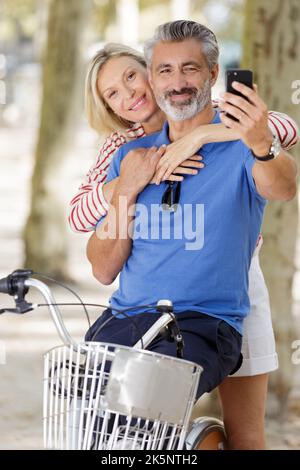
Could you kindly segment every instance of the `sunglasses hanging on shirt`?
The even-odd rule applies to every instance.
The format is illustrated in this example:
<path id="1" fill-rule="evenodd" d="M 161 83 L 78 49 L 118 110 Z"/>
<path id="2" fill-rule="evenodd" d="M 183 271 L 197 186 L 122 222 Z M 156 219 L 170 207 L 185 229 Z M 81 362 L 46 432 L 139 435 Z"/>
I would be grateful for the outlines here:
<path id="1" fill-rule="evenodd" d="M 181 181 L 166 181 L 167 187 L 163 194 L 161 204 L 163 209 L 169 211 L 175 212 L 177 209 L 179 203 L 180 197 L 181 185 Z"/>

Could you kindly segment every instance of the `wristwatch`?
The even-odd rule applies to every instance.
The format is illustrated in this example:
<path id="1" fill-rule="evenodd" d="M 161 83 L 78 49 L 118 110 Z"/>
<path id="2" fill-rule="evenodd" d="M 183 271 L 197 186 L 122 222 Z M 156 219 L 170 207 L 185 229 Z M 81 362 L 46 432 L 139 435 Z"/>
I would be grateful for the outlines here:
<path id="1" fill-rule="evenodd" d="M 281 150 L 281 144 L 279 139 L 276 135 L 275 137 L 274 135 L 272 143 L 269 150 L 268 154 L 264 156 L 256 156 L 252 151 L 254 158 L 260 161 L 266 161 L 274 159 L 276 159 L 279 154 L 280 154 Z"/>

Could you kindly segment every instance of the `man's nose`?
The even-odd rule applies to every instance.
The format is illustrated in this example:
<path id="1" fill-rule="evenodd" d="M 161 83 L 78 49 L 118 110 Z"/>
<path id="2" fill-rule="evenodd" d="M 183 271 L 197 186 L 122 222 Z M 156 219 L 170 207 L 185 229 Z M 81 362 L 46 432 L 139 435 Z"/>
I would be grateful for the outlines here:
<path id="1" fill-rule="evenodd" d="M 185 76 L 182 71 L 178 71 L 174 73 L 172 83 L 173 87 L 176 91 L 180 91 L 182 88 L 187 87 L 187 81 Z"/>

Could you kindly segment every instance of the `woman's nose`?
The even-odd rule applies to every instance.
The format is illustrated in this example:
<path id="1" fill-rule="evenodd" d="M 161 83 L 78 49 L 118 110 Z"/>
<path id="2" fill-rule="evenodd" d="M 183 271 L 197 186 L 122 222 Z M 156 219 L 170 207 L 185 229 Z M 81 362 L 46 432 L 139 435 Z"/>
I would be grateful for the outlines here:
<path id="1" fill-rule="evenodd" d="M 134 89 L 130 87 L 126 87 L 125 90 L 125 94 L 126 98 L 132 98 L 134 95 L 135 94 L 135 90 Z"/>

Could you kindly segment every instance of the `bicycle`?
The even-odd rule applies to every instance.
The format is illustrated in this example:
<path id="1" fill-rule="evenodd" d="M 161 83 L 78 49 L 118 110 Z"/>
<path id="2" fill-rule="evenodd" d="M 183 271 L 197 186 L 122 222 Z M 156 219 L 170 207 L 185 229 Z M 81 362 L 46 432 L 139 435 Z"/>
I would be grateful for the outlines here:
<path id="1" fill-rule="evenodd" d="M 161 314 L 159 318 L 133 347 L 93 342 L 77 343 L 69 334 L 64 324 L 59 308 L 48 286 L 39 280 L 32 277 L 34 273 L 29 270 L 17 270 L 0 280 L 0 292 L 13 296 L 15 301 L 15 308 L 5 308 L 0 310 L 0 314 L 7 312 L 21 314 L 31 311 L 39 306 L 28 302 L 25 298 L 30 288 L 34 287 L 43 295 L 59 335 L 65 345 L 53 348 L 44 355 L 44 390 L 43 415 L 44 447 L 50 449 L 145 450 L 181 450 L 226 449 L 226 437 L 223 424 L 220 420 L 208 417 L 199 417 L 191 423 L 190 419 L 202 367 L 189 361 L 145 350 L 158 334 L 167 334 L 170 340 L 176 341 L 179 358 L 183 347 L 182 337 L 177 325 L 171 301 L 162 300 L 157 303 L 156 308 Z M 121 310 L 117 313 L 126 315 L 125 310 Z M 178 374 L 182 378 L 178 382 Z"/>

